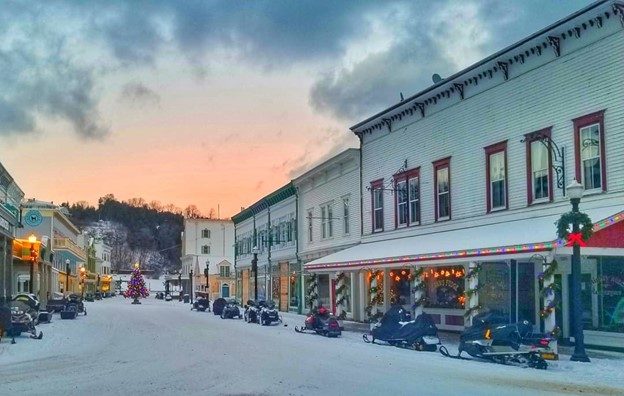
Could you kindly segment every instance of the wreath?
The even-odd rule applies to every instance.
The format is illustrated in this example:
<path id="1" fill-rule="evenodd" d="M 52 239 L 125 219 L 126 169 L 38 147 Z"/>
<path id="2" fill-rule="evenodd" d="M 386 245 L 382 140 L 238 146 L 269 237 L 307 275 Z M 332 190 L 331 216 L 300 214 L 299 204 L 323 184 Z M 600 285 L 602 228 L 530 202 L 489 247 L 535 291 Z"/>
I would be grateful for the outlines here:
<path id="1" fill-rule="evenodd" d="M 557 237 L 566 241 L 570 233 L 569 229 L 570 225 L 576 222 L 580 225 L 580 230 L 583 240 L 586 241 L 592 236 L 593 232 L 593 223 L 587 214 L 580 212 L 568 212 L 563 214 L 556 223 L 557 231 Z"/>

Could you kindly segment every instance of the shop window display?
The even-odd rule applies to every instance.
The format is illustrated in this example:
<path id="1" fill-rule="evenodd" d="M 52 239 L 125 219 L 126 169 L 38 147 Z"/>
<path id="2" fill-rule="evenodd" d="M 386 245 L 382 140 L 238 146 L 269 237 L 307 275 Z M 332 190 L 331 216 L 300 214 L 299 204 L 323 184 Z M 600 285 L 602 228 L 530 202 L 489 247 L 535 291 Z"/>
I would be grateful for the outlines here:
<path id="1" fill-rule="evenodd" d="M 424 280 L 426 287 L 426 295 L 427 301 L 425 306 L 431 308 L 464 309 L 465 299 L 464 295 L 465 285 L 465 271 L 463 266 L 448 266 L 444 267 L 437 267 L 427 268 L 424 273 Z"/>
<path id="2" fill-rule="evenodd" d="M 624 257 L 597 257 L 597 277 L 591 280 L 591 293 L 597 300 L 597 315 L 598 323 L 584 322 L 585 329 L 612 332 L 624 333 Z"/>
<path id="3" fill-rule="evenodd" d="M 392 270 L 389 274 L 391 282 L 390 295 L 390 300 L 391 304 L 397 304 L 405 305 L 411 303 L 411 280 L 412 278 L 409 269 L 398 269 L 396 270 Z"/>
<path id="4" fill-rule="evenodd" d="M 503 315 L 507 315 L 510 321 L 512 321 L 511 314 L 511 270 L 508 262 L 487 262 L 481 263 L 482 267 L 479 273 L 479 284 L 481 287 L 479 291 L 479 303 L 484 310 L 496 311 Z"/>

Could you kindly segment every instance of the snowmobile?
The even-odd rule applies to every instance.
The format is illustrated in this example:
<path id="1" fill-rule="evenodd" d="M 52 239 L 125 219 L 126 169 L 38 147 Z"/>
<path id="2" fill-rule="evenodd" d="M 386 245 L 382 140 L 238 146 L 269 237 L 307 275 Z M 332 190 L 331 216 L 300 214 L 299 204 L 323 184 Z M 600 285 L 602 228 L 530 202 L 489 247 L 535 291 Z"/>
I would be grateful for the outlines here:
<path id="1" fill-rule="evenodd" d="M 245 306 L 245 310 L 243 316 L 245 322 L 250 323 L 258 323 L 258 314 L 260 310 L 261 309 L 256 302 L 252 300 L 248 300 Z"/>
<path id="2" fill-rule="evenodd" d="M 273 301 L 266 302 L 262 300 L 260 306 L 259 316 L 259 320 L 258 322 L 262 325 L 270 325 L 274 323 L 279 323 L 282 321 L 277 310 Z"/>
<path id="3" fill-rule="evenodd" d="M 37 333 L 35 326 L 35 317 L 31 316 L 33 312 L 32 308 L 22 301 L 12 301 L 10 305 L 11 313 L 11 325 L 9 329 L 7 329 L 7 335 L 12 337 L 12 342 L 14 345 L 16 336 L 20 336 L 22 332 L 30 333 L 30 337 L 34 339 L 42 339 L 43 333 L 41 332 Z"/>
<path id="4" fill-rule="evenodd" d="M 200 297 L 195 300 L 191 309 L 195 309 L 199 312 L 205 312 L 207 309 L 209 312 L 209 300 L 206 298 Z"/>
<path id="5" fill-rule="evenodd" d="M 444 356 L 462 359 L 470 359 L 461 356 L 464 351 L 473 358 L 488 360 L 496 363 L 543 369 L 547 369 L 547 364 L 543 356 L 552 354 L 553 350 L 550 344 L 556 340 L 552 336 L 532 332 L 533 325 L 526 320 L 518 323 L 509 323 L 507 316 L 494 312 L 485 312 L 473 317 L 473 325 L 465 329 L 460 336 L 460 342 L 457 356 L 450 355 L 446 347 L 440 346 L 440 353 Z"/>
<path id="6" fill-rule="evenodd" d="M 236 299 L 229 299 L 231 300 L 227 300 L 227 302 L 221 313 L 220 318 L 225 319 L 242 318 L 242 316 L 238 302 Z"/>
<path id="7" fill-rule="evenodd" d="M 375 343 L 376 340 L 384 341 L 393 346 L 409 348 L 421 351 L 436 351 L 440 341 L 437 335 L 437 328 L 430 315 L 425 313 L 421 314 L 413 321 L 410 313 L 400 305 L 395 305 L 389 309 L 379 321 L 373 325 L 370 334 L 363 334 L 363 340 L 368 343 Z"/>
<path id="8" fill-rule="evenodd" d="M 304 327 L 295 326 L 295 331 L 299 333 L 311 332 L 328 337 L 337 337 L 341 335 L 341 329 L 338 320 L 331 314 L 329 310 L 322 306 L 321 306 L 309 314 L 308 315 L 305 320 Z"/>
<path id="9" fill-rule="evenodd" d="M 11 301 L 18 302 L 22 302 L 27 308 L 27 312 L 33 319 L 35 325 L 39 324 L 40 303 L 37 298 L 36 295 L 28 293 L 20 293 L 13 297 Z"/>
<path id="10" fill-rule="evenodd" d="M 67 311 L 70 306 L 74 306 L 77 313 L 82 313 L 86 316 L 87 315 L 87 311 L 85 307 L 82 299 L 80 295 L 71 293 L 68 298 L 68 302 L 66 303 L 65 310 Z"/>

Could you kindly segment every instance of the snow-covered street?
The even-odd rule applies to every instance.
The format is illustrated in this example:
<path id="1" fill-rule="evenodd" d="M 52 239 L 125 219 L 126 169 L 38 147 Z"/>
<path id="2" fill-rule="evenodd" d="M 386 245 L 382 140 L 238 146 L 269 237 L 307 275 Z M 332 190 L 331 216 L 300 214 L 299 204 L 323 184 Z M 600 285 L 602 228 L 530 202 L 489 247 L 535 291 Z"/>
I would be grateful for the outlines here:
<path id="1" fill-rule="evenodd" d="M 62 321 L 56 314 L 52 323 L 39 326 L 45 335 L 41 342 L 21 336 L 13 346 L 5 339 L 0 345 L 0 395 L 155 394 L 159 395 L 228 394 L 305 395 L 309 394 L 378 395 L 490 394 L 505 395 L 534 393 L 575 394 L 624 394 L 624 359 L 594 359 L 591 364 L 574 363 L 564 360 L 552 363 L 547 371 L 448 359 L 436 353 L 418 352 L 391 347 L 365 344 L 358 333 L 345 332 L 339 340 L 295 333 L 293 327 L 301 318 L 287 314 L 285 321 L 288 326 L 263 327 L 238 320 L 222 320 L 211 313 L 190 311 L 189 304 L 156 300 L 151 296 L 138 305 L 131 305 L 129 300 L 118 297 L 87 304 L 88 316 Z"/>

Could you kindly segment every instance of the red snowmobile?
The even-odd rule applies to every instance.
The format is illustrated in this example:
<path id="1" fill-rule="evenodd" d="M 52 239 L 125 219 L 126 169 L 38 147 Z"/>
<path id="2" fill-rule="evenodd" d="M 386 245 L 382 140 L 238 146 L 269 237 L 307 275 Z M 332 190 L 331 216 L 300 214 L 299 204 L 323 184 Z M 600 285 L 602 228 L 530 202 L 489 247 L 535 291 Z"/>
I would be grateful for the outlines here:
<path id="1" fill-rule="evenodd" d="M 341 335 L 341 329 L 338 321 L 324 306 L 320 306 L 306 317 L 304 327 L 295 326 L 295 331 L 299 333 L 311 332 L 328 337 L 337 337 Z"/>

